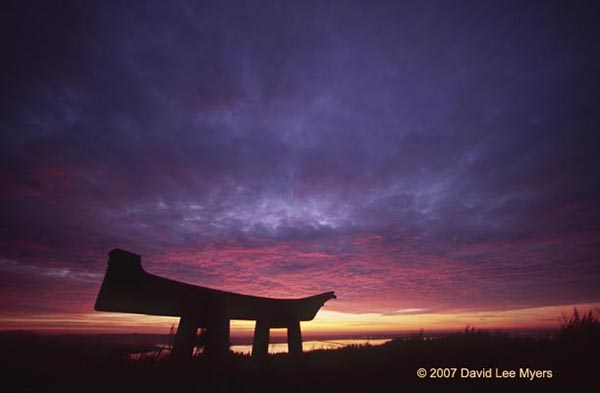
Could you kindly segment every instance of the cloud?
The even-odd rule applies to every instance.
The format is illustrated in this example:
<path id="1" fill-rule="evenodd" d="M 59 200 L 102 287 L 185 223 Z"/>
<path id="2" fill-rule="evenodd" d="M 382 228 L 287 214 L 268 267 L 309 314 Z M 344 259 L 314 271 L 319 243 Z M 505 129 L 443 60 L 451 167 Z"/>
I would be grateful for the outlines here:
<path id="1" fill-rule="evenodd" d="M 67 298 L 88 290 L 82 298 L 93 299 L 92 287 L 80 288 L 79 280 L 99 282 L 108 250 L 118 246 L 142 254 L 160 274 L 232 290 L 276 296 L 302 295 L 334 288 L 340 295 L 336 308 L 348 312 L 392 312 L 403 309 L 449 310 L 524 307 L 598 301 L 598 227 L 600 223 L 597 113 L 592 106 L 598 61 L 589 32 L 597 29 L 584 7 L 566 12 L 559 4 L 481 4 L 445 9 L 414 3 L 393 5 L 264 3 L 167 5 L 158 3 L 82 5 L 76 2 L 55 6 L 11 5 L 3 36 L 8 61 L 3 64 L 2 80 L 8 98 L 2 98 L 0 161 L 1 204 L 0 257 L 47 273 L 31 278 L 23 271 L 10 271 L 12 283 L 23 282 L 42 299 L 45 292 L 54 289 L 65 296 L 64 311 L 84 306 Z M 13 285 L 4 291 L 17 299 L 22 287 Z"/>

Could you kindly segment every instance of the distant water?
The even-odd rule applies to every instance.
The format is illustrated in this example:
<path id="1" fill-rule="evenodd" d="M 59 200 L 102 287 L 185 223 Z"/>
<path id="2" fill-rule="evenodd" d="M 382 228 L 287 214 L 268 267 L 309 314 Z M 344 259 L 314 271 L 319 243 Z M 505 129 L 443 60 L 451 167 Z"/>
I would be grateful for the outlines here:
<path id="1" fill-rule="evenodd" d="M 303 351 L 308 352 L 318 350 L 328 350 L 337 349 L 350 346 L 367 346 L 365 345 L 375 346 L 382 345 L 392 340 L 390 339 L 334 339 L 332 340 L 316 340 L 303 342 Z M 159 359 L 167 356 L 170 351 L 170 347 L 165 345 L 161 345 L 155 350 L 128 354 L 130 359 L 138 360 L 146 358 L 150 358 Z M 270 343 L 267 351 L 271 354 L 288 353 L 287 343 Z M 233 353 L 251 355 L 252 345 L 231 345 L 230 348 Z M 194 353 L 197 354 L 196 347 Z"/>
<path id="2" fill-rule="evenodd" d="M 303 342 L 303 350 L 307 352 L 317 350 L 324 350 L 337 349 L 353 345 L 358 346 L 362 346 L 366 345 L 377 346 L 391 341 L 391 339 L 339 339 L 337 340 L 309 341 Z M 269 344 L 268 352 L 271 354 L 282 353 L 287 353 L 287 343 L 275 343 L 273 344 Z M 243 354 L 251 354 L 252 345 L 232 345 L 231 350 L 236 353 Z"/>

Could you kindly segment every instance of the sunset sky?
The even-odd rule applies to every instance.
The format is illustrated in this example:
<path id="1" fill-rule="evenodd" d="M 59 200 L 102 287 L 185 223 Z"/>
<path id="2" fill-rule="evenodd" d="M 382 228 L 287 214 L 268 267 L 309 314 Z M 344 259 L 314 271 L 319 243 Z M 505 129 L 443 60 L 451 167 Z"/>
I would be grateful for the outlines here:
<path id="1" fill-rule="evenodd" d="M 587 2 L 463 1 L 249 1 L 127 2 L 114 1 L 34 2 L 1 2 L 2 59 L 0 70 L 0 330 L 167 332 L 174 319 L 94 312 L 93 305 L 106 268 L 108 250 L 118 247 L 142 255 L 145 270 L 165 277 L 224 290 L 272 297 L 301 297 L 335 289 L 338 299 L 328 302 L 311 326 L 328 331 L 387 331 L 436 328 L 557 326 L 562 311 L 600 307 L 600 142 L 598 13 Z"/>

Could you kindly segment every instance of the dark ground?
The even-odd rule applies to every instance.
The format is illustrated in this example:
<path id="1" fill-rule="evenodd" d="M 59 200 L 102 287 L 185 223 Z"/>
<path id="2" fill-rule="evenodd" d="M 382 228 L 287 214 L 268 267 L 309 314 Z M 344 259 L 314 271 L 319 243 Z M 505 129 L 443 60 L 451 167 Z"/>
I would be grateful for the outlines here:
<path id="1" fill-rule="evenodd" d="M 219 364 L 208 364 L 201 356 L 184 365 L 175 364 L 166 359 L 158 361 L 151 357 L 139 361 L 128 360 L 127 354 L 147 349 L 152 346 L 130 340 L 126 344 L 108 336 L 42 336 L 24 332 L 0 334 L 0 343 L 2 350 L 0 392 L 155 392 L 361 392 L 446 391 L 451 387 L 480 391 L 547 391 L 564 390 L 593 391 L 600 387 L 600 336 L 596 325 L 591 329 L 564 330 L 554 338 L 517 337 L 504 334 L 469 330 L 435 339 L 428 339 L 417 335 L 409 339 L 396 340 L 378 347 L 353 347 L 336 350 L 309 352 L 297 360 L 285 355 L 273 355 L 262 364 L 247 356 L 234 355 Z M 460 377 L 461 368 L 503 370 L 515 370 L 517 375 L 512 379 L 485 378 L 469 379 Z M 421 366 L 429 373 L 431 368 L 458 368 L 453 378 L 417 378 L 416 373 Z M 533 380 L 519 377 L 519 368 L 552 371 L 552 377 Z"/>

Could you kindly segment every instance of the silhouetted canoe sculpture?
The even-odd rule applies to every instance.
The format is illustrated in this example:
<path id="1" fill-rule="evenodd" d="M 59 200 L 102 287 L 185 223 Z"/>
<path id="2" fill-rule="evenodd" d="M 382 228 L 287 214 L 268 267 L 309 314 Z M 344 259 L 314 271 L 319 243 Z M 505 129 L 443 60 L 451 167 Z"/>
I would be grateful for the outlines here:
<path id="1" fill-rule="evenodd" d="M 256 320 L 252 352 L 253 356 L 266 356 L 268 347 L 270 328 L 287 328 L 289 353 L 297 354 L 302 352 L 302 343 L 300 321 L 311 321 L 326 301 L 336 298 L 334 292 L 328 292 L 313 296 L 299 299 L 278 299 L 243 295 L 184 283 L 156 276 L 145 272 L 141 265 L 141 256 L 119 249 L 115 249 L 109 252 L 108 267 L 95 304 L 95 310 L 181 317 L 174 342 L 172 356 L 181 359 L 191 358 L 197 336 L 197 330 L 202 327 L 206 329 L 202 336 L 205 356 L 221 357 L 229 352 L 230 320 Z"/>

